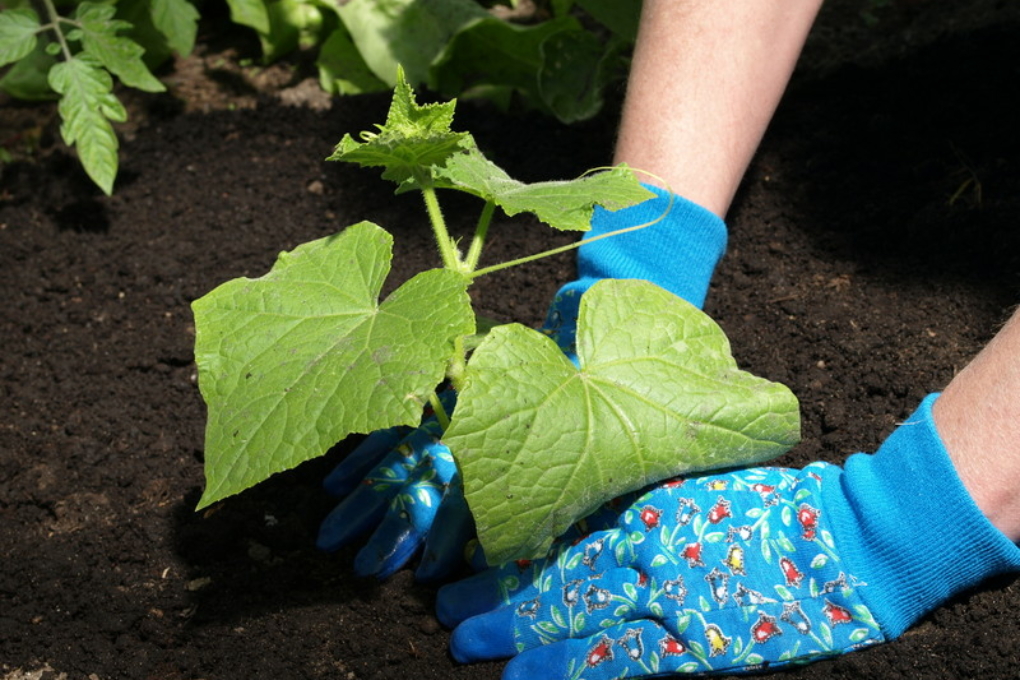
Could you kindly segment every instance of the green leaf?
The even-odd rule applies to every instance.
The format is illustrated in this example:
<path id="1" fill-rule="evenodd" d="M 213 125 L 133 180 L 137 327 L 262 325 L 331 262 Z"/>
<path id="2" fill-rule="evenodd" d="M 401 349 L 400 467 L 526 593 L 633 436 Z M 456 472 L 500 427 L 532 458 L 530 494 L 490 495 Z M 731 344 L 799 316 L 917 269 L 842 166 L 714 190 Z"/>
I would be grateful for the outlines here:
<path id="1" fill-rule="evenodd" d="M 542 221 L 556 229 L 583 231 L 590 229 L 590 222 L 596 203 L 612 211 L 652 198 L 654 194 L 642 187 L 630 169 L 623 165 L 610 170 L 591 174 L 574 180 L 541 182 L 528 184 L 512 179 L 508 174 L 486 158 L 475 147 L 467 152 L 450 156 L 443 166 L 435 169 L 434 174 L 437 186 L 462 190 L 494 203 L 510 216 L 525 212 L 533 213 Z"/>
<path id="2" fill-rule="evenodd" d="M 416 175 L 428 172 L 428 167 L 442 164 L 459 151 L 473 144 L 469 134 L 453 132 L 450 128 L 453 118 L 455 102 L 418 105 L 411 87 L 400 72 L 385 124 L 379 127 L 379 133 L 362 133 L 363 142 L 357 142 L 349 134 L 345 135 L 328 160 L 339 160 L 356 163 L 364 167 L 385 167 L 382 177 L 394 181 L 404 190 L 418 186 Z"/>
<path id="3" fill-rule="evenodd" d="M 335 94 L 358 94 L 388 90 L 389 86 L 372 73 L 355 46 L 346 30 L 338 27 L 329 36 L 320 48 L 316 63 L 319 73 L 320 85 L 324 91 Z"/>
<path id="4" fill-rule="evenodd" d="M 272 0 L 266 4 L 269 21 L 270 30 L 259 35 L 262 47 L 264 61 L 271 62 L 298 49 L 308 49 L 319 42 L 319 33 L 322 29 L 323 19 L 321 10 L 314 0 Z"/>
<path id="5" fill-rule="evenodd" d="M 398 65 L 402 65 L 411 84 L 426 83 L 429 66 L 456 31 L 469 22 L 489 14 L 473 0 L 351 0 L 338 6 L 337 11 L 367 65 L 378 78 L 391 86 L 396 85 Z"/>
<path id="6" fill-rule="evenodd" d="M 269 13 L 264 0 L 226 0 L 230 10 L 231 22 L 252 28 L 260 33 L 265 34 L 270 32 L 270 22 Z"/>
<path id="7" fill-rule="evenodd" d="M 78 156 L 88 175 L 107 195 L 111 193 L 118 166 L 118 139 L 109 121 L 122 122 L 126 119 L 126 112 L 119 100 L 112 94 L 113 81 L 109 73 L 101 68 L 99 63 L 88 54 L 81 54 L 71 59 L 54 65 L 49 72 L 48 81 L 53 90 L 61 95 L 58 110 L 62 119 L 61 132 L 64 141 L 69 145 L 77 145 Z"/>
<path id="8" fill-rule="evenodd" d="M 36 34 L 41 29 L 38 15 L 31 9 L 25 8 L 0 11 L 0 67 L 17 61 L 29 55 L 36 48 L 37 38 Z"/>
<path id="9" fill-rule="evenodd" d="M 636 39 L 642 3 L 616 0 L 577 0 L 577 3 L 595 19 L 632 44 Z"/>
<path id="10" fill-rule="evenodd" d="M 381 303 L 377 298 L 390 267 L 392 238 L 380 228 L 365 221 L 331 237 L 313 241 L 281 255 L 270 272 L 257 280 L 242 278 L 225 283 L 193 304 L 196 327 L 196 354 L 200 388 L 209 410 L 205 449 L 207 486 L 198 507 L 203 507 L 326 452 L 328 448 L 351 433 L 365 433 L 396 425 L 417 425 L 423 405 L 443 377 L 454 350 L 454 339 L 474 332 L 466 278 L 449 270 L 432 270 L 416 275 Z"/>
<path id="11" fill-rule="evenodd" d="M 553 539 L 608 499 L 674 475 L 762 461 L 782 453 L 799 440 L 798 401 L 787 388 L 738 370 L 722 330 L 697 308 L 646 281 L 600 281 L 582 298 L 577 345 L 578 369 L 547 336 L 521 325 L 495 328 L 473 354 L 452 423 L 444 438 L 461 468 L 467 498 L 485 554 L 492 564 L 544 555 Z"/>
<path id="12" fill-rule="evenodd" d="M 167 43 L 172 50 L 183 56 L 189 55 L 194 48 L 200 15 L 197 9 L 187 0 L 151 0 L 151 19 L 156 28 L 165 36 Z"/>
<path id="13" fill-rule="evenodd" d="M 592 34 L 585 31 L 555 34 L 541 44 L 542 63 L 537 73 L 538 93 L 544 105 L 562 122 L 571 123 L 592 118 L 602 109 L 605 89 L 612 83 L 623 78 L 626 72 L 625 64 L 620 55 L 623 45 L 621 41 L 612 41 L 605 46 Z"/>
<path id="14" fill-rule="evenodd" d="M 162 92 L 166 89 L 152 74 L 141 58 L 145 50 L 131 39 L 117 35 L 118 31 L 131 28 L 130 23 L 112 18 L 116 10 L 114 6 L 83 2 L 78 8 L 76 15 L 82 34 L 81 38 L 84 51 L 94 57 L 107 69 L 116 76 L 126 85 L 149 92 Z"/>
<path id="15" fill-rule="evenodd" d="M 482 85 L 497 85 L 510 86 L 537 95 L 538 88 L 537 75 L 543 62 L 541 45 L 553 35 L 585 32 L 574 17 L 563 17 L 528 26 L 513 24 L 487 14 L 464 26 L 454 34 L 430 67 L 428 80 L 430 88 L 447 96 L 456 96 L 470 88 Z"/>
<path id="16" fill-rule="evenodd" d="M 57 97 L 48 81 L 48 73 L 57 60 L 46 52 L 46 48 L 49 43 L 45 38 L 38 41 L 34 50 L 28 55 L 10 67 L 0 80 L 0 89 L 19 99 L 28 100 L 51 100 Z"/>

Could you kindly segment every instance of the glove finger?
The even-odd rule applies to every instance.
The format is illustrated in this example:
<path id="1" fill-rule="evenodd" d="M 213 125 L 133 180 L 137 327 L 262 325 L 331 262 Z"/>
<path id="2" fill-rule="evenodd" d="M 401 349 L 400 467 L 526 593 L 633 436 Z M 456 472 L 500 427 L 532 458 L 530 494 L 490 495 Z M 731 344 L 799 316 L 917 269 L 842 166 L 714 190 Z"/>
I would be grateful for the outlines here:
<path id="1" fill-rule="evenodd" d="M 393 450 L 406 438 L 410 431 L 408 427 L 395 427 L 371 433 L 337 465 L 323 481 L 323 485 L 327 492 L 335 496 L 345 496 L 355 489 L 360 482 Z"/>
<path id="2" fill-rule="evenodd" d="M 564 640 L 525 651 L 509 661 L 503 672 L 502 680 L 532 680 L 537 677 L 575 677 L 583 670 L 585 680 L 617 680 L 621 678 L 636 678 L 711 670 L 703 652 L 697 654 L 689 649 L 687 642 L 674 636 L 663 626 L 652 620 L 640 620 L 614 626 L 589 637 Z"/>
<path id="3" fill-rule="evenodd" d="M 319 549 L 329 552 L 335 551 L 366 533 L 379 524 L 385 515 L 393 496 L 400 488 L 393 486 L 388 489 L 380 491 L 372 486 L 361 486 L 337 505 L 321 523 L 316 543 Z"/>
<path id="4" fill-rule="evenodd" d="M 474 523 L 465 499 L 462 486 L 456 481 L 447 488 L 432 523 L 435 530 L 430 530 L 425 540 L 425 546 L 421 562 L 416 572 L 416 579 L 422 582 L 431 582 L 439 580 L 447 576 L 464 563 L 464 552 L 466 544 L 474 534 Z"/>
<path id="5" fill-rule="evenodd" d="M 372 471 L 361 479 L 360 485 L 343 500 L 322 522 L 317 541 L 318 548 L 329 551 L 335 550 L 368 531 L 382 520 L 393 498 L 401 493 L 415 493 L 414 485 L 424 479 L 430 480 L 453 473 L 444 472 L 448 466 L 455 468 L 447 448 L 441 445 L 435 448 L 435 439 L 430 430 L 421 428 L 404 438 L 397 448 L 390 451 Z M 438 453 L 441 448 L 451 460 L 441 465 L 442 474 L 434 470 L 432 455 L 423 455 L 423 451 Z"/>
<path id="6" fill-rule="evenodd" d="M 397 513 L 390 513 L 385 516 L 370 539 L 356 556 L 353 567 L 356 574 L 363 577 L 374 576 L 381 580 L 387 578 L 397 571 L 411 559 L 425 540 L 425 535 L 403 516 Z"/>
<path id="7" fill-rule="evenodd" d="M 511 657 L 517 652 L 515 645 L 514 627 L 516 618 L 515 607 L 511 605 L 503 605 L 487 613 L 467 619 L 453 631 L 449 645 L 451 654 L 459 663 L 466 663 Z"/>
<path id="8" fill-rule="evenodd" d="M 442 587 L 437 595 L 437 616 L 446 626 L 454 626 L 468 618 L 491 610 L 501 605 L 533 598 L 541 592 L 560 588 L 571 579 L 584 578 L 629 564 L 633 557 L 633 552 L 626 540 L 626 536 L 619 528 L 590 534 L 584 540 L 574 544 L 562 543 L 545 559 L 515 561 L 487 570 L 468 578 Z"/>
<path id="9" fill-rule="evenodd" d="M 611 626 L 643 618 L 652 614 L 648 605 L 650 587 L 639 572 L 628 568 L 619 568 L 593 577 L 569 579 L 558 586 L 542 592 L 532 591 L 533 595 L 463 621 L 455 630 L 451 640 L 451 651 L 458 660 L 473 661 L 501 658 L 515 652 L 543 646 L 559 640 L 587 637 Z M 674 584 L 664 595 L 669 598 Z M 656 612 L 661 614 L 661 607 L 655 606 Z"/>
<path id="10" fill-rule="evenodd" d="M 443 475 L 432 465 L 437 461 L 429 456 L 422 459 L 410 475 L 408 480 L 392 500 L 376 530 L 355 560 L 355 572 L 362 576 L 375 575 L 381 580 L 394 573 L 411 559 L 424 542 L 431 528 L 447 487 L 439 478 Z"/>

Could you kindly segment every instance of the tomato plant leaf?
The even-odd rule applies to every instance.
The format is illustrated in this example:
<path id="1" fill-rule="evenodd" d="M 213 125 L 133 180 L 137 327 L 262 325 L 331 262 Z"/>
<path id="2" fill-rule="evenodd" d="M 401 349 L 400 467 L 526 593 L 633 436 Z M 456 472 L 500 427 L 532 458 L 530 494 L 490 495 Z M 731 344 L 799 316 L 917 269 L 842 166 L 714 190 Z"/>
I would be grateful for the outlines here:
<path id="1" fill-rule="evenodd" d="M 479 539 L 490 564 L 544 555 L 554 538 L 606 500 L 674 475 L 757 462 L 782 454 L 799 439 L 798 401 L 788 389 L 738 369 L 723 331 L 702 311 L 648 282 L 632 280 L 599 281 L 582 299 L 577 343 L 578 369 L 546 335 L 516 324 L 493 329 L 472 356 L 450 429 L 444 438 L 462 470 L 466 497 L 476 522 Z"/>
<path id="2" fill-rule="evenodd" d="M 433 170 L 437 186 L 462 190 L 494 203 L 510 216 L 523 212 L 530 212 L 549 225 L 561 230 L 587 231 L 590 227 L 590 221 L 596 204 L 614 210 L 652 198 L 654 194 L 641 186 L 631 170 L 624 165 L 573 180 L 540 182 L 528 184 L 512 179 L 508 174 L 486 158 L 474 147 L 469 152 L 452 155 L 443 166 Z"/>
<path id="3" fill-rule="evenodd" d="M 111 193 L 118 166 L 118 139 L 109 121 L 122 122 L 126 119 L 126 110 L 112 92 L 113 79 L 90 54 L 80 54 L 68 60 L 54 65 L 49 72 L 48 81 L 53 90 L 61 95 L 58 108 L 62 120 L 61 133 L 64 140 L 68 145 L 77 145 L 78 156 L 89 177 L 107 194 Z"/>
<path id="4" fill-rule="evenodd" d="M 169 47 L 180 55 L 185 56 L 190 54 L 194 46 L 197 35 L 198 21 L 200 17 L 198 10 L 188 0 L 152 0 L 151 4 L 150 13 L 153 24 L 165 38 Z"/>
<path id="5" fill-rule="evenodd" d="M 423 105 L 418 105 L 411 87 L 400 72 L 385 124 L 379 127 L 379 133 L 362 133 L 363 142 L 356 141 L 347 133 L 328 159 L 352 162 L 365 167 L 384 167 L 383 177 L 397 183 L 402 191 L 417 187 L 416 173 L 428 173 L 430 167 L 442 164 L 452 155 L 473 144 L 469 133 L 452 132 L 451 127 L 456 101 Z"/>
<path id="6" fill-rule="evenodd" d="M 48 72 L 56 62 L 56 58 L 46 52 L 46 48 L 51 42 L 44 37 L 37 41 L 35 48 L 25 57 L 13 64 L 0 79 L 0 89 L 19 99 L 40 101 L 56 99 L 57 96 L 48 82 Z"/>
<path id="7" fill-rule="evenodd" d="M 363 221 L 334 236 L 307 243 L 281 255 L 269 273 L 258 279 L 241 278 L 225 283 L 194 303 L 199 386 L 209 410 L 205 448 L 207 485 L 198 507 L 203 507 L 321 454 L 350 433 L 365 433 L 396 425 L 418 425 L 424 404 L 443 377 L 454 350 L 454 339 L 473 333 L 474 324 L 465 277 L 448 270 L 430 270 L 413 277 L 380 303 L 377 296 L 390 269 L 392 238 L 378 226 Z"/>
<path id="8" fill-rule="evenodd" d="M 31 8 L 20 8 L 7 10 L 0 12 L 0 67 L 18 61 L 31 53 L 35 48 L 37 41 L 36 33 L 41 29 L 38 16 Z"/>
<path id="9" fill-rule="evenodd" d="M 90 2 L 83 2 L 78 7 L 76 15 L 80 29 L 83 49 L 98 60 L 103 66 L 116 76 L 126 85 L 148 92 L 162 92 L 166 89 L 152 74 L 142 59 L 145 50 L 131 39 L 117 35 L 118 31 L 132 28 L 131 24 L 125 21 L 113 19 L 116 9 L 113 5 L 102 5 Z"/>

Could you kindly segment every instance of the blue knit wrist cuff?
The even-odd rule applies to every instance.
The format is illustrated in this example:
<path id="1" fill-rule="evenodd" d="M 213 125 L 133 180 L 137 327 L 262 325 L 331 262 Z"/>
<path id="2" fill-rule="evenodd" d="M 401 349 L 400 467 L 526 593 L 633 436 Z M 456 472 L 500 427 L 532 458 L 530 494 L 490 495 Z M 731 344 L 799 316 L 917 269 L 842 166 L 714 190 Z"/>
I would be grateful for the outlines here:
<path id="1" fill-rule="evenodd" d="M 699 307 L 703 306 L 713 272 L 726 247 L 727 233 L 724 221 L 707 209 L 655 186 L 643 185 L 657 196 L 632 207 L 613 212 L 598 208 L 593 217 L 591 230 L 585 234 L 584 240 L 624 228 L 658 220 L 656 223 L 639 230 L 581 245 L 578 254 L 578 279 L 589 286 L 601 279 L 643 279 L 658 285 Z"/>
<path id="2" fill-rule="evenodd" d="M 553 301 L 544 328 L 563 349 L 573 348 L 580 298 L 593 284 L 602 279 L 638 279 L 650 281 L 699 307 L 703 306 L 713 272 L 726 247 L 727 233 L 724 221 L 705 208 L 652 185 L 644 185 L 655 197 L 639 204 L 615 212 L 597 208 L 592 220 L 592 229 L 585 234 L 583 241 L 627 227 L 660 220 L 639 230 L 583 244 L 579 249 L 577 262 L 578 278 L 562 287 Z"/>
<path id="3" fill-rule="evenodd" d="M 846 563 L 854 565 L 856 577 L 867 584 L 860 592 L 889 638 L 898 636 L 922 616 L 956 594 L 997 574 L 1020 570 L 1020 549 L 987 520 L 962 484 L 935 427 L 931 410 L 937 394 L 927 396 L 915 413 L 893 432 L 874 455 L 856 454 L 849 458 L 841 473 L 837 467 L 830 470 L 841 479 L 827 480 L 824 511 L 830 513 L 837 547 Z"/>

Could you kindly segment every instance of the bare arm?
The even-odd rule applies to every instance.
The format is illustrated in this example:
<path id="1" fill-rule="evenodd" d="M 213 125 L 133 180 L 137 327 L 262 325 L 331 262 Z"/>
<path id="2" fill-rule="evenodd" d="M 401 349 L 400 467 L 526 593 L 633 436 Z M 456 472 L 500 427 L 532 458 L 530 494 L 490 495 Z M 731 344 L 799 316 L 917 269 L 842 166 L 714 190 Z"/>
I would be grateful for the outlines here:
<path id="1" fill-rule="evenodd" d="M 658 175 L 673 191 L 723 217 L 785 89 L 808 32 L 822 3 L 818 0 L 645 0 L 616 151 L 616 160 Z"/>

